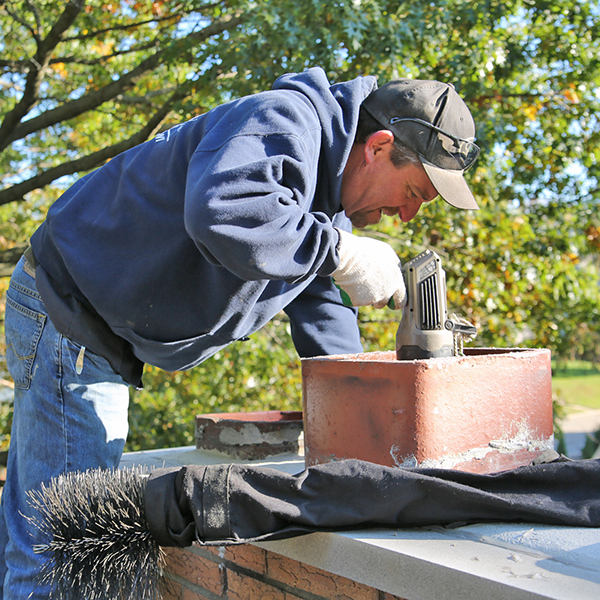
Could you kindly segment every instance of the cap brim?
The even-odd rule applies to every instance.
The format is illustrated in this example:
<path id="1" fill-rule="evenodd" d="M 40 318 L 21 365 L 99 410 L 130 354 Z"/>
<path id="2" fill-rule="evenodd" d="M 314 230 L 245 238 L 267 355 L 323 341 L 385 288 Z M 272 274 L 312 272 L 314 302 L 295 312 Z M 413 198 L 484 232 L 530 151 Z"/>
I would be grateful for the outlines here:
<path id="1" fill-rule="evenodd" d="M 479 207 L 463 176 L 463 171 L 454 171 L 438 167 L 427 161 L 421 157 L 422 164 L 431 182 L 442 198 L 448 203 L 456 208 L 463 209 L 478 210 Z"/>

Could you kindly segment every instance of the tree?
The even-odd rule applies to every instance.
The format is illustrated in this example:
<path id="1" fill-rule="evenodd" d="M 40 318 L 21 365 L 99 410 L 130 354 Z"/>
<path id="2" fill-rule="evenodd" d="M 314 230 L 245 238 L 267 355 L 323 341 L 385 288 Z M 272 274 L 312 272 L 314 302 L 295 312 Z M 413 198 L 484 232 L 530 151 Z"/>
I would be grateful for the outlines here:
<path id="1" fill-rule="evenodd" d="M 1 106 L 0 146 L 4 188 L 0 193 L 0 204 L 23 200 L 26 194 L 45 187 L 62 177 L 91 170 L 122 151 L 147 139 L 164 126 L 199 113 L 227 99 L 265 89 L 283 72 L 302 70 L 312 64 L 320 64 L 332 75 L 375 69 L 401 40 L 392 27 L 401 16 L 392 2 L 363 2 L 358 12 L 353 5 L 305 0 L 298 3 L 281 0 L 259 2 L 184 0 L 177 2 L 127 0 L 119 3 L 71 1 L 66 4 L 8 0 L 0 14 L 5 57 L 1 62 L 4 86 L 8 89 Z M 384 45 L 376 36 L 377 32 L 386 37 Z"/>
<path id="2" fill-rule="evenodd" d="M 125 0 L 119 3 L 77 0 L 61 3 L 6 0 L 0 9 L 2 54 L 0 80 L 6 92 L 0 101 L 1 203 L 34 201 L 43 189 L 42 207 L 48 204 L 48 189 L 65 187 L 78 175 L 96 167 L 119 152 L 149 138 L 161 128 L 190 117 L 228 99 L 268 88 L 278 75 L 319 63 L 334 80 L 370 73 L 384 80 L 399 76 L 424 77 L 452 81 L 472 107 L 479 125 L 478 139 L 484 150 L 472 182 L 482 198 L 525 204 L 567 194 L 574 202 L 584 198 L 589 190 L 575 187 L 597 179 L 598 137 L 596 86 L 598 77 L 598 3 L 522 1 L 447 2 L 401 4 L 384 0 L 360 0 L 350 3 L 309 0 L 266 0 L 262 2 L 183 0 L 179 2 Z"/>
<path id="3" fill-rule="evenodd" d="M 440 2 L 277 0 L 90 1 L 6 0 L 0 6 L 0 84 L 5 92 L 0 98 L 0 249 L 26 242 L 53 200 L 75 179 L 125 149 L 150 138 L 157 132 L 232 98 L 269 88 L 278 75 L 320 64 L 333 82 L 371 73 L 382 82 L 395 77 L 432 78 L 452 82 L 474 112 L 482 155 L 467 177 L 483 209 L 477 213 L 462 213 L 436 201 L 407 226 L 389 218 L 369 233 L 389 240 L 404 261 L 428 246 L 441 253 L 448 276 L 449 305 L 480 326 L 477 344 L 504 346 L 520 344 L 550 347 L 556 354 L 596 357 L 600 338 L 598 276 L 598 168 L 599 2 L 523 0 L 447 0 Z M 289 390 L 294 407 L 299 404 L 298 367 L 291 364 L 289 338 L 280 364 L 269 360 L 285 327 L 284 321 L 256 337 L 253 348 L 234 346 L 205 367 L 220 372 L 219 383 L 202 380 L 208 371 L 163 376 L 148 370 L 148 398 L 182 396 L 181 379 L 202 398 L 237 396 L 231 406 L 271 401 L 269 386 L 247 386 L 250 374 L 236 365 L 252 363 L 254 381 L 278 377 L 277 388 Z M 391 312 L 364 309 L 360 316 L 366 350 L 392 348 L 397 321 Z M 216 408 L 207 401 L 202 410 Z"/>

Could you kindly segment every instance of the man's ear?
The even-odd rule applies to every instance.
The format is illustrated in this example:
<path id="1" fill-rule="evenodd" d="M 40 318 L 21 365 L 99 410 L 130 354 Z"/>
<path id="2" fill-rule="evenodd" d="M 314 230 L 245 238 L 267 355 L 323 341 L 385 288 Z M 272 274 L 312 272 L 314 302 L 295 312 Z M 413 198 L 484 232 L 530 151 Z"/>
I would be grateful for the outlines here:
<path id="1" fill-rule="evenodd" d="M 392 132 L 388 130 L 379 130 L 370 135 L 365 144 L 364 153 L 365 151 L 365 160 L 368 162 L 380 157 L 389 155 L 390 152 L 393 146 L 394 136 Z"/>

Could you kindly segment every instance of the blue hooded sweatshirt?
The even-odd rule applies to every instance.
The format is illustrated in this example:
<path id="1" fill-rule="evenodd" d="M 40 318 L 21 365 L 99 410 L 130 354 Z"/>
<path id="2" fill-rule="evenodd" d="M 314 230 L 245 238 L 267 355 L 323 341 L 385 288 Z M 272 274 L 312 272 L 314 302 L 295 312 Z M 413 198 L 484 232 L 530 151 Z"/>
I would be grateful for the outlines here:
<path id="1" fill-rule="evenodd" d="M 232 342 L 256 332 L 282 309 L 290 317 L 293 341 L 301 357 L 362 351 L 355 310 L 344 306 L 330 276 L 338 264 L 336 227 L 351 230 L 340 204 L 341 178 L 355 135 L 361 101 L 377 87 L 374 77 L 364 77 L 331 86 L 321 68 L 313 68 L 304 73 L 279 77 L 272 90 L 226 103 L 119 155 L 100 168 L 80 179 L 51 206 L 46 220 L 30 240 L 37 262 L 36 283 L 52 321 L 61 333 L 101 355 L 129 382 L 139 386 L 144 362 L 169 371 L 190 369 Z"/>

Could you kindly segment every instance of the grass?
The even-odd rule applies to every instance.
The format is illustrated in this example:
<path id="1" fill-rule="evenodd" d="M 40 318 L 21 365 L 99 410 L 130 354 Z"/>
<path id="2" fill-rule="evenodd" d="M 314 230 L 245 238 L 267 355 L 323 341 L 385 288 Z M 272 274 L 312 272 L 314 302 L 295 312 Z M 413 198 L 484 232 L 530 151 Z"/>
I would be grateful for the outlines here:
<path id="1" fill-rule="evenodd" d="M 552 383 L 553 391 L 564 404 L 565 412 L 572 412 L 581 408 L 592 409 L 600 409 L 600 368 L 596 365 L 580 361 L 571 361 L 567 363 L 553 364 L 553 372 Z"/>

